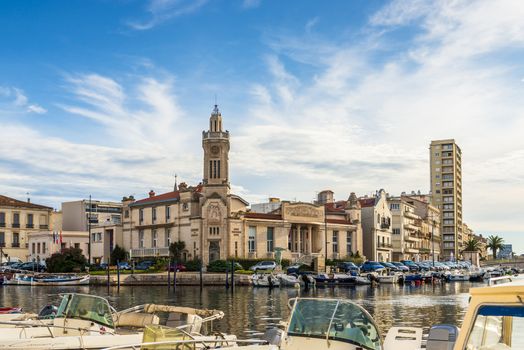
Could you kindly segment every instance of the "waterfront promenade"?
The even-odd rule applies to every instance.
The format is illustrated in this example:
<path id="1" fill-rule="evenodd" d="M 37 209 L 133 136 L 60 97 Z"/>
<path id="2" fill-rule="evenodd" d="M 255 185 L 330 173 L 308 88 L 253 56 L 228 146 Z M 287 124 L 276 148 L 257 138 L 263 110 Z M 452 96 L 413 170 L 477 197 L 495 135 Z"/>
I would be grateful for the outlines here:
<path id="1" fill-rule="evenodd" d="M 120 274 L 120 285 L 123 286 L 155 285 L 157 286 L 162 285 L 167 286 L 168 283 L 173 283 L 174 276 L 172 272 L 169 279 L 167 272 L 159 272 L 157 273 Z M 196 286 L 200 286 L 200 276 L 199 272 L 178 272 L 176 275 L 176 285 Z M 205 286 L 226 286 L 226 273 L 202 273 L 202 284 Z M 107 285 L 108 275 L 100 275 L 91 275 L 90 280 L 90 285 Z M 235 285 L 250 285 L 249 275 L 241 274 L 234 274 Z M 118 284 L 118 276 L 115 272 L 109 275 L 109 283 L 114 286 Z M 231 275 L 228 273 L 228 283 L 231 283 Z"/>

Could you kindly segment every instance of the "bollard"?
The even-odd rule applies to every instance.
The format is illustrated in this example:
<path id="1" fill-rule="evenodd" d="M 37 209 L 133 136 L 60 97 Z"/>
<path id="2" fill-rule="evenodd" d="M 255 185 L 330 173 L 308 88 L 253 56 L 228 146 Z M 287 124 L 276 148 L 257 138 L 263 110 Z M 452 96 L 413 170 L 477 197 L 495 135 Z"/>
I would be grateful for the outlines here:
<path id="1" fill-rule="evenodd" d="M 229 270 L 229 266 L 226 260 L 225 280 L 225 286 L 226 290 L 229 289 L 229 278 L 228 274 Z"/>
<path id="2" fill-rule="evenodd" d="M 171 284 L 171 276 L 170 271 L 171 261 L 171 257 L 168 262 L 167 277 L 167 285 L 169 291 Z"/>
<path id="3" fill-rule="evenodd" d="M 120 286 L 120 269 L 119 262 L 121 261 L 117 260 L 117 292 L 119 292 Z"/>
<path id="4" fill-rule="evenodd" d="M 232 259 L 231 264 L 231 291 L 234 292 L 235 283 L 234 278 L 234 273 L 235 269 L 234 266 L 234 262 Z"/>
<path id="5" fill-rule="evenodd" d="M 199 276 L 200 274 L 200 291 L 202 291 L 203 287 L 203 280 L 202 261 L 200 261 Z"/>

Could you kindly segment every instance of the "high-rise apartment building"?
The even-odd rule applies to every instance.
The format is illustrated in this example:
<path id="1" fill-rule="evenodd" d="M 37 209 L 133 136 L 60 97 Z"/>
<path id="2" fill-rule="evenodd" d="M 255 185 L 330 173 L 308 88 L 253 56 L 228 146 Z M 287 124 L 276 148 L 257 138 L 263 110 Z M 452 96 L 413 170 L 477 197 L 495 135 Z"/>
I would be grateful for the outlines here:
<path id="1" fill-rule="evenodd" d="M 441 210 L 442 257 L 446 259 L 451 258 L 457 258 L 460 253 L 465 238 L 463 237 L 462 206 L 462 157 L 460 148 L 453 139 L 440 140 L 432 141 L 430 145 L 430 159 L 431 189 L 432 193 L 431 200 L 433 205 Z"/>

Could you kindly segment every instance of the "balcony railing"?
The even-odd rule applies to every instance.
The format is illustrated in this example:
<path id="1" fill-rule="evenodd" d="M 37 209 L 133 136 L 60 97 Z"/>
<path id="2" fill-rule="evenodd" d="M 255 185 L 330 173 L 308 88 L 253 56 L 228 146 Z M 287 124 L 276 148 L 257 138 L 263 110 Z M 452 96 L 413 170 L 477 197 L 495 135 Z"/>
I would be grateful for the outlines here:
<path id="1" fill-rule="evenodd" d="M 26 228 L 34 228 L 34 225 L 32 224 L 26 224 Z"/>
<path id="2" fill-rule="evenodd" d="M 392 244 L 384 243 L 378 243 L 377 246 L 379 248 L 393 248 L 393 245 Z"/>
<path id="3" fill-rule="evenodd" d="M 0 247 L 2 247 L 2 248 L 6 246 L 5 242 L 0 242 Z"/>
<path id="4" fill-rule="evenodd" d="M 18 248 L 20 247 L 20 243 L 18 242 L 14 242 L 10 245 L 14 248 Z"/>
<path id="5" fill-rule="evenodd" d="M 12 228 L 20 228 L 20 224 L 18 223 L 13 223 L 12 226 Z"/>
<path id="6" fill-rule="evenodd" d="M 169 248 L 165 247 L 163 248 L 147 248 L 131 249 L 130 254 L 131 258 L 146 257 L 154 257 L 165 256 L 169 256 Z"/>
<path id="7" fill-rule="evenodd" d="M 204 139 L 211 138 L 224 138 L 228 139 L 229 137 L 229 133 L 228 131 L 224 132 L 217 132 L 203 131 L 203 137 Z"/>
<path id="8" fill-rule="evenodd" d="M 0 222 L 0 227 L 6 227 L 6 223 L 4 222 Z"/>
<path id="9" fill-rule="evenodd" d="M 48 225 L 47 224 L 41 225 L 43 224 L 39 225 L 39 228 L 42 229 L 48 229 Z"/>

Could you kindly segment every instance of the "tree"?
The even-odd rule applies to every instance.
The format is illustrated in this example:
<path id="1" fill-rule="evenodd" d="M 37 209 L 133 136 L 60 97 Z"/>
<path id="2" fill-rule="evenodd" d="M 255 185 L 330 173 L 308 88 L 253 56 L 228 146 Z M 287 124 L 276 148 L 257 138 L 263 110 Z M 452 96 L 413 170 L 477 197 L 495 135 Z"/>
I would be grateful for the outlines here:
<path id="1" fill-rule="evenodd" d="M 497 257 L 497 250 L 499 250 L 501 249 L 504 242 L 504 241 L 501 237 L 497 236 L 490 235 L 487 239 L 487 248 L 491 249 L 493 253 L 493 258 L 496 259 Z"/>
<path id="2" fill-rule="evenodd" d="M 476 252 L 480 252 L 481 250 L 481 243 L 475 238 L 471 238 L 464 242 L 463 249 L 462 251 Z"/>
<path id="3" fill-rule="evenodd" d="M 176 262 L 180 261 L 183 250 L 185 250 L 185 242 L 181 241 L 177 241 L 179 242 L 174 242 L 170 244 L 169 249 L 171 256 L 173 256 Z"/>
<path id="4" fill-rule="evenodd" d="M 122 261 L 126 260 L 127 256 L 127 254 L 125 250 L 119 246 L 117 245 L 116 244 L 113 250 L 110 255 L 110 261 L 111 265 L 116 265 L 117 261 Z"/>
<path id="5" fill-rule="evenodd" d="M 86 257 L 82 254 L 82 250 L 80 248 L 76 248 L 66 248 L 61 251 L 63 252 L 55 253 L 50 257 L 46 259 L 46 264 L 48 272 L 56 273 L 67 272 L 73 272 L 80 271 L 84 270 L 87 263 Z"/>

